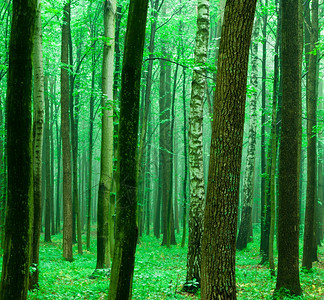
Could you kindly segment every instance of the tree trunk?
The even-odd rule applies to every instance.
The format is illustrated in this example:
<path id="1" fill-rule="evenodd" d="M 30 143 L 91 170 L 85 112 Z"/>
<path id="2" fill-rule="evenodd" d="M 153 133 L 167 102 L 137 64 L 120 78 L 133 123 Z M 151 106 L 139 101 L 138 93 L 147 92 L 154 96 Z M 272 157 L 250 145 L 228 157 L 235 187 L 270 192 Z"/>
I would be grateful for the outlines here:
<path id="1" fill-rule="evenodd" d="M 184 122 L 183 127 L 184 152 L 184 170 L 183 191 L 183 231 L 182 238 L 181 247 L 185 247 L 186 237 L 187 214 L 187 191 L 188 163 L 188 155 L 187 146 L 188 148 L 187 139 L 187 132 L 186 127 L 187 129 L 186 98 L 186 77 L 185 68 L 183 68 L 183 87 L 182 91 L 183 91 L 182 97 L 183 103 L 183 118 Z"/>
<path id="2" fill-rule="evenodd" d="M 238 206 L 240 175 L 244 122 L 244 116 L 246 92 L 247 73 L 250 43 L 256 4 L 255 0 L 245 0 L 243 1 L 227 1 L 225 11 L 220 48 L 214 106 L 214 117 L 212 129 L 212 135 L 206 204 L 204 220 L 204 230 L 202 242 L 201 298 L 202 300 L 225 299 L 236 299 L 235 272 L 235 260 Z"/>
<path id="3" fill-rule="evenodd" d="M 131 299 L 132 291 L 132 283 L 135 259 L 135 254 L 138 231 L 136 222 L 137 196 L 136 198 L 137 176 L 137 163 L 136 159 L 138 126 L 139 116 L 139 101 L 141 72 L 143 56 L 148 0 L 131 0 L 130 2 L 125 40 L 122 74 L 120 109 L 120 115 L 117 176 L 117 198 L 118 200 L 116 210 L 116 238 L 109 291 L 108 300 L 123 299 Z"/>
<path id="4" fill-rule="evenodd" d="M 68 60 L 69 34 L 70 10 L 70 1 L 64 5 L 63 14 L 62 36 L 61 53 L 61 61 L 62 65 L 61 72 L 61 127 L 62 141 L 63 163 L 63 256 L 68 261 L 73 261 L 72 242 L 72 189 L 71 185 L 72 181 L 71 166 L 71 154 L 70 133 L 69 126 L 70 128 L 69 115 L 69 76 L 67 68 Z"/>
<path id="5" fill-rule="evenodd" d="M 49 96 L 48 85 L 49 79 L 47 74 L 45 74 L 44 84 L 45 96 L 45 109 L 44 144 L 44 159 L 43 159 L 45 166 L 45 189 L 45 231 L 44 242 L 51 242 L 51 227 L 50 229 L 51 223 L 51 194 L 50 171 L 50 154 L 49 131 Z"/>
<path id="6" fill-rule="evenodd" d="M 197 26 L 195 52 L 195 64 L 192 81 L 191 90 L 190 112 L 189 121 L 189 159 L 190 181 L 190 200 L 189 223 L 189 235 L 187 261 L 187 266 L 186 283 L 184 287 L 187 290 L 195 290 L 200 287 L 201 255 L 201 240 L 203 232 L 203 216 L 205 201 L 204 168 L 203 161 L 203 112 L 206 82 L 206 76 L 205 78 L 207 57 L 209 30 L 209 0 L 198 0 L 197 21 Z M 192 285 L 192 281 L 196 281 L 196 286 Z"/>
<path id="7" fill-rule="evenodd" d="M 104 45 L 102 72 L 102 97 L 101 101 L 102 111 L 102 130 L 101 153 L 101 160 L 100 177 L 98 197 L 98 210 L 97 245 L 97 264 L 96 269 L 100 269 L 110 267 L 110 260 L 111 253 L 109 239 L 109 230 L 111 235 L 114 229 L 110 229 L 108 223 L 110 215 L 109 212 L 109 206 L 110 194 L 112 186 L 113 166 L 113 82 L 114 48 L 115 20 L 116 2 L 113 0 L 110 2 L 105 2 L 104 15 L 104 35 L 107 39 Z"/>
<path id="8" fill-rule="evenodd" d="M 7 146 L 8 180 L 7 185 L 8 191 L 5 230 L 5 237 L 0 292 L 0 300 L 6 300 L 10 299 L 21 300 L 27 299 L 32 235 L 33 202 L 32 125 L 32 112 L 31 108 L 32 100 L 32 59 L 33 43 L 37 4 L 35 0 L 24 1 L 18 0 L 13 0 L 11 32 L 9 50 L 9 64 L 7 84 L 7 105 L 6 109 L 7 115 Z"/>
<path id="9" fill-rule="evenodd" d="M 252 52 L 251 57 L 252 61 L 251 82 L 251 86 L 253 90 L 252 96 L 250 100 L 250 113 L 249 136 L 249 142 L 247 151 L 246 166 L 243 187 L 243 205 L 239 230 L 236 245 L 238 250 L 241 250 L 247 247 L 247 244 L 250 238 L 250 229 L 252 221 L 252 211 L 254 187 L 256 140 L 256 121 L 257 113 L 256 108 L 258 92 L 257 93 L 258 85 L 258 57 L 259 19 L 256 19 L 253 34 Z"/>
<path id="10" fill-rule="evenodd" d="M 315 208 L 317 205 L 317 136 L 314 129 L 317 124 L 316 120 L 317 100 L 317 56 L 316 45 L 318 41 L 318 0 L 312 0 L 312 20 L 310 26 L 310 50 L 307 81 L 306 90 L 307 114 L 307 180 L 306 201 L 305 222 L 304 233 L 303 256 L 302 266 L 309 270 L 312 268 L 312 262 L 317 260 L 316 222 Z"/>
<path id="11" fill-rule="evenodd" d="M 29 289 L 34 289 L 38 287 L 39 271 L 39 249 L 40 239 L 41 215 L 41 203 L 42 191 L 41 187 L 42 173 L 42 155 L 44 120 L 44 80 L 43 61 L 42 38 L 41 15 L 41 9 L 40 0 L 37 1 L 36 20 L 34 38 L 33 58 L 34 70 L 34 94 L 33 92 L 34 101 L 33 114 L 34 112 L 33 129 L 33 186 L 34 190 L 33 192 L 34 200 L 33 198 L 34 208 L 33 228 L 31 262 L 32 271 L 30 272 L 29 283 Z"/>
<path id="12" fill-rule="evenodd" d="M 291 2 L 293 1 L 282 0 L 282 38 L 281 42 L 282 62 L 282 120 L 280 149 L 279 160 L 279 199 L 278 222 L 278 269 L 277 282 L 275 294 L 290 294 L 301 295 L 301 290 L 299 279 L 299 200 L 298 202 L 301 137 L 301 85 L 302 31 L 302 5 L 300 0 Z"/>
<path id="13" fill-rule="evenodd" d="M 268 210 L 266 200 L 266 180 L 265 176 L 266 172 L 266 157 L 265 153 L 266 149 L 265 133 L 266 111 L 266 81 L 267 77 L 266 70 L 267 46 L 267 24 L 268 22 L 267 17 L 267 13 L 264 13 L 263 17 L 262 32 L 263 39 L 262 54 L 262 95 L 261 130 L 261 186 L 261 230 L 260 251 L 262 258 L 261 264 L 262 264 L 268 261 L 268 249 L 269 234 L 266 217 L 267 218 L 266 214 Z M 264 0 L 264 5 L 267 9 L 268 4 L 268 0 Z"/>
<path id="14" fill-rule="evenodd" d="M 57 177 L 56 196 L 56 232 L 58 233 L 60 232 L 61 222 L 61 213 L 60 206 L 61 208 L 60 202 L 61 204 L 60 197 L 60 188 L 61 168 L 61 135 L 60 133 L 61 131 L 58 124 L 58 117 L 56 117 L 56 129 L 57 149 Z"/>
<path id="15" fill-rule="evenodd" d="M 274 67 L 273 91 L 272 102 L 272 111 L 271 134 L 271 158 L 270 181 L 270 193 L 271 219 L 270 223 L 269 246 L 269 264 L 270 272 L 271 276 L 275 277 L 274 249 L 275 218 L 276 214 L 276 179 L 275 177 L 276 173 L 277 151 L 277 134 L 276 130 L 277 116 L 277 107 L 279 87 L 279 48 L 281 28 L 281 11 L 278 7 L 278 0 L 276 0 L 277 14 L 277 27 L 275 48 Z"/>

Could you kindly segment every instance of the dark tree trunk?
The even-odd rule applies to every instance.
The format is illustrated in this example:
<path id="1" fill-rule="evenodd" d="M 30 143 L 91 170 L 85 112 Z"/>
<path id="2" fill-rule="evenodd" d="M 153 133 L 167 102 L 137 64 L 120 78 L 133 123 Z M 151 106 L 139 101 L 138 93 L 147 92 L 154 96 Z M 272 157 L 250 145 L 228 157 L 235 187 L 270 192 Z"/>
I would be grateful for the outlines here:
<path id="1" fill-rule="evenodd" d="M 282 69 L 282 120 L 280 149 L 279 160 L 279 199 L 278 222 L 278 269 L 277 282 L 275 294 L 290 294 L 301 295 L 301 290 L 299 279 L 299 184 L 301 136 L 301 86 L 302 46 L 303 42 L 302 35 L 302 5 L 300 0 L 291 2 L 293 1 L 282 0 L 282 38 L 281 42 L 282 60 L 281 71 Z"/>
<path id="2" fill-rule="evenodd" d="M 6 109 L 7 115 L 7 132 L 8 192 L 6 217 L 4 251 L 1 280 L 0 295 L 0 300 L 20 300 L 27 299 L 28 279 L 29 275 L 32 225 L 33 216 L 32 159 L 32 113 L 31 109 L 32 81 L 32 56 L 34 32 L 36 13 L 36 0 L 25 1 L 14 0 L 12 8 L 12 20 L 9 50 L 9 64 L 7 84 L 7 105 Z"/>
<path id="3" fill-rule="evenodd" d="M 312 268 L 312 262 L 317 261 L 317 252 L 316 229 L 317 225 L 316 218 L 315 209 L 317 205 L 317 136 L 314 129 L 317 124 L 316 122 L 317 114 L 316 112 L 317 108 L 317 90 L 318 86 L 317 77 L 317 57 L 316 44 L 318 41 L 318 0 L 312 0 L 312 18 L 310 30 L 310 51 L 312 52 L 309 56 L 308 72 L 306 90 L 307 112 L 307 180 L 306 203 L 304 235 L 303 256 L 302 266 L 309 270 Z"/>
<path id="4" fill-rule="evenodd" d="M 131 299 L 132 291 L 132 283 L 135 259 L 135 254 L 138 231 L 136 221 L 137 197 L 136 199 L 137 175 L 137 163 L 136 159 L 139 109 L 140 81 L 144 46 L 146 21 L 148 5 L 148 0 L 130 0 L 126 35 L 125 40 L 122 76 L 120 110 L 117 180 L 117 198 L 118 200 L 116 210 L 116 242 L 115 246 L 108 300 L 123 299 Z"/>

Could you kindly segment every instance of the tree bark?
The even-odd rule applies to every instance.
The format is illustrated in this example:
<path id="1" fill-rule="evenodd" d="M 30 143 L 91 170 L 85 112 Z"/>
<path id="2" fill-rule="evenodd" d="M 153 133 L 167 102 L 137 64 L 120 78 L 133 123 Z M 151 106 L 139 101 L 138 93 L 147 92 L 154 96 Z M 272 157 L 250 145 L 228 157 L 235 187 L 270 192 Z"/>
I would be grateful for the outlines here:
<path id="1" fill-rule="evenodd" d="M 13 0 L 11 32 L 9 50 L 9 64 L 7 84 L 7 146 L 8 180 L 7 185 L 8 191 L 5 230 L 4 255 L 3 259 L 0 292 L 0 300 L 22 300 L 27 299 L 27 294 L 29 274 L 32 234 L 33 204 L 32 124 L 32 112 L 31 108 L 32 100 L 32 55 L 37 2 L 33 0 L 25 1 Z"/>
<path id="2" fill-rule="evenodd" d="M 109 291 L 108 300 L 123 299 L 131 299 L 132 291 L 132 283 L 135 259 L 136 244 L 138 235 L 138 230 L 136 222 L 137 196 L 136 198 L 137 176 L 137 163 L 136 159 L 138 126 L 139 116 L 139 101 L 141 72 L 143 57 L 148 0 L 131 0 L 130 2 L 125 40 L 122 74 L 120 109 L 120 115 L 118 155 L 117 178 L 117 193 L 116 222 L 116 238 Z"/>
<path id="3" fill-rule="evenodd" d="M 301 72 L 302 46 L 303 42 L 302 37 L 302 5 L 300 0 L 296 1 L 282 0 L 282 37 L 281 41 L 282 61 L 282 123 L 279 162 L 279 198 L 278 221 L 278 271 L 275 295 L 280 294 L 290 294 L 301 295 L 301 290 L 299 278 L 299 183 L 301 136 Z"/>
<path id="4" fill-rule="evenodd" d="M 317 75 L 317 55 L 316 44 L 318 41 L 318 0 L 312 0 L 312 16 L 310 32 L 310 49 L 308 71 L 306 90 L 307 114 L 307 181 L 306 200 L 305 221 L 304 234 L 303 255 L 302 266 L 309 270 L 312 268 L 312 262 L 317 261 L 316 221 L 315 208 L 317 205 L 317 136 L 314 129 L 317 124 L 316 122 L 317 112 L 316 114 L 317 106 L 317 90 L 318 86 Z"/>
<path id="5" fill-rule="evenodd" d="M 67 67 L 68 63 L 69 32 L 70 12 L 70 2 L 68 2 L 64 5 L 63 14 L 62 36 L 61 53 L 61 60 L 62 64 L 61 73 L 61 127 L 62 141 L 63 163 L 63 256 L 68 261 L 73 261 L 72 242 L 72 189 L 71 185 L 72 181 L 71 158 L 70 129 L 69 131 L 70 124 L 69 119 L 69 76 Z"/>
<path id="6" fill-rule="evenodd" d="M 203 232 L 203 215 L 205 203 L 204 164 L 203 166 L 203 112 L 206 82 L 206 76 L 205 78 L 209 32 L 209 0 L 198 0 L 196 41 L 195 48 L 195 63 L 192 80 L 189 123 L 189 159 L 190 181 L 190 200 L 189 223 L 189 238 L 188 243 L 187 266 L 186 283 L 184 287 L 187 290 L 195 290 L 200 287 L 201 255 L 201 240 Z M 196 281 L 194 285 L 191 282 Z"/>
<path id="7" fill-rule="evenodd" d="M 256 19 L 254 27 L 252 49 L 251 57 L 252 61 L 251 82 L 251 86 L 253 90 L 250 102 L 250 113 L 249 136 L 249 142 L 247 151 L 246 166 L 243 187 L 243 205 L 241 217 L 241 221 L 238 234 L 237 243 L 236 245 L 238 250 L 246 248 L 250 238 L 250 229 L 252 221 L 252 211 L 254 187 L 255 162 L 256 142 L 256 123 L 257 113 L 256 108 L 258 92 L 257 93 L 258 85 L 258 51 L 259 23 L 259 19 Z"/>
<path id="8" fill-rule="evenodd" d="M 268 261 L 269 242 L 269 228 L 267 220 L 267 212 L 269 212 L 269 208 L 266 201 L 266 177 L 265 179 L 266 171 L 266 154 L 265 156 L 266 148 L 265 134 L 266 110 L 266 83 L 267 75 L 266 71 L 267 45 L 267 24 L 268 22 L 267 17 L 267 13 L 264 13 L 263 17 L 262 32 L 263 39 L 262 54 L 262 101 L 261 124 L 261 182 L 261 230 L 260 251 L 262 258 L 261 265 Z M 268 4 L 268 0 L 264 0 L 264 7 L 267 8 Z"/>
<path id="9" fill-rule="evenodd" d="M 214 119 L 212 129 L 212 135 L 206 204 L 204 220 L 204 230 L 202 242 L 201 298 L 202 300 L 225 299 L 236 299 L 235 272 L 235 259 L 237 224 L 238 203 L 243 136 L 247 73 L 250 43 L 256 4 L 255 0 L 246 0 L 242 1 L 227 1 L 225 9 L 224 21 L 221 38 L 214 106 Z"/>
<path id="10" fill-rule="evenodd" d="M 97 264 L 96 269 L 100 269 L 110 267 L 111 253 L 109 239 L 109 233 L 113 235 L 113 229 L 109 228 L 109 208 L 110 193 L 112 188 L 113 164 L 113 82 L 114 48 L 115 22 L 116 2 L 113 0 L 105 2 L 104 13 L 104 37 L 107 39 L 104 44 L 104 48 L 102 70 L 102 97 L 101 101 L 102 111 L 102 131 L 101 154 L 100 177 L 98 199 L 97 248 Z"/>
<path id="11" fill-rule="evenodd" d="M 31 261 L 32 272 L 30 272 L 29 283 L 29 289 L 34 289 L 38 287 L 39 271 L 39 250 L 40 238 L 41 218 L 42 212 L 41 207 L 42 187 L 41 183 L 42 177 L 42 148 L 43 140 L 44 118 L 44 80 L 43 61 L 42 40 L 41 9 L 40 0 L 37 1 L 36 20 L 34 38 L 33 58 L 34 72 L 34 94 L 33 92 L 34 101 L 33 114 L 34 112 L 33 129 L 33 187 L 34 189 L 33 194 L 34 210 L 33 227 Z"/>

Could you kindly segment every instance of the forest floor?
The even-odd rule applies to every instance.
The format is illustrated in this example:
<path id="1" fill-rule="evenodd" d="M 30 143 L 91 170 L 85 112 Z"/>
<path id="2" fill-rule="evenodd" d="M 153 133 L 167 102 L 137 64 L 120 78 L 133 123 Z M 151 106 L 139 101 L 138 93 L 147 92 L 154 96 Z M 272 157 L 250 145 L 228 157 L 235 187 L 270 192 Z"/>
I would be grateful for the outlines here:
<path id="1" fill-rule="evenodd" d="M 29 293 L 28 299 L 84 299 L 88 300 L 101 299 L 106 299 L 108 290 L 109 280 L 107 273 L 97 275 L 95 279 L 90 279 L 96 264 L 95 234 L 92 238 L 91 251 L 84 250 L 83 255 L 77 255 L 77 245 L 74 246 L 74 260 L 71 264 L 63 259 L 61 247 L 62 241 L 62 235 L 52 236 L 52 243 L 41 242 L 40 255 L 40 289 Z M 199 294 L 193 295 L 181 292 L 182 286 L 185 280 L 187 247 L 181 249 L 180 245 L 168 248 L 160 246 L 161 241 L 153 237 L 144 236 L 137 248 L 133 288 L 133 299 L 200 299 Z M 249 244 L 247 249 L 237 253 L 237 267 L 236 272 L 238 299 L 270 299 L 275 287 L 275 279 L 271 278 L 269 270 L 266 266 L 259 265 L 260 260 L 259 251 L 258 236 L 256 235 L 255 242 Z M 311 273 L 300 272 L 300 278 L 304 296 L 294 299 L 324 299 L 324 247 L 319 248 L 320 263 L 316 263 Z M 178 241 L 181 241 L 181 236 L 177 235 Z"/>

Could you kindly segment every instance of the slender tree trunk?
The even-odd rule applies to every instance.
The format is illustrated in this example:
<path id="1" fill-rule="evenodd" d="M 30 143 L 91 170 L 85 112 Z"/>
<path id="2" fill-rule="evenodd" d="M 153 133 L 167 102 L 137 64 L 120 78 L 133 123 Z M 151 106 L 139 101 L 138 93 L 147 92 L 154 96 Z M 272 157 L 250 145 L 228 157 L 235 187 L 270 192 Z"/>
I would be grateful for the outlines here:
<path id="1" fill-rule="evenodd" d="M 312 268 L 312 262 L 317 260 L 316 222 L 315 208 L 317 201 L 317 136 L 314 129 L 317 124 L 316 122 L 317 98 L 317 56 L 316 45 L 318 41 L 318 0 L 312 0 L 312 18 L 310 32 L 310 50 L 307 81 L 306 91 L 307 111 L 307 181 L 306 202 L 305 221 L 304 234 L 303 257 L 302 266 L 309 270 Z"/>
<path id="2" fill-rule="evenodd" d="M 183 91 L 182 97 L 183 103 L 183 118 L 184 122 L 183 127 L 184 152 L 184 170 L 183 191 L 183 231 L 182 238 L 181 247 L 185 247 L 186 237 L 187 213 L 187 197 L 188 167 L 188 154 L 187 147 L 188 149 L 187 138 L 187 123 L 186 102 L 186 75 L 185 68 L 183 68 L 183 87 L 182 91 Z"/>
<path id="3" fill-rule="evenodd" d="M 258 92 L 257 93 L 258 85 L 258 51 L 259 23 L 259 19 L 256 19 L 254 27 L 253 35 L 252 52 L 251 56 L 252 60 L 251 85 L 253 89 L 253 93 L 250 102 L 250 113 L 249 136 L 249 142 L 247 151 L 246 166 L 243 187 L 243 205 L 241 219 L 236 246 L 239 251 L 247 247 L 247 244 L 250 238 L 250 229 L 252 221 L 252 211 L 254 187 L 255 162 L 256 142 L 256 123 L 257 113 L 256 108 Z"/>
<path id="4" fill-rule="evenodd" d="M 68 63 L 68 57 L 70 10 L 70 1 L 64 5 L 63 14 L 62 36 L 61 55 L 62 68 L 61 69 L 61 121 L 63 164 L 63 256 L 68 261 L 73 261 L 72 242 L 72 189 L 71 185 L 72 181 L 71 158 L 70 130 L 69 129 L 70 125 L 69 118 L 69 74 L 66 66 Z"/>
<path id="5" fill-rule="evenodd" d="M 260 251 L 262 258 L 261 264 L 262 264 L 268 261 L 268 237 L 269 239 L 267 221 L 267 215 L 266 190 L 266 179 L 264 175 L 266 172 L 266 154 L 265 156 L 266 148 L 265 134 L 266 110 L 266 83 L 267 75 L 266 70 L 267 48 L 267 24 L 268 22 L 267 13 L 264 13 L 263 17 L 262 32 L 263 39 L 262 54 L 262 99 L 261 132 L 261 174 L 264 174 L 261 178 L 261 230 Z M 267 8 L 268 6 L 268 0 L 264 0 L 264 7 Z"/>
<path id="6" fill-rule="evenodd" d="M 50 153 L 49 130 L 49 98 L 48 83 L 49 81 L 48 74 L 45 74 L 44 82 L 45 100 L 45 111 L 44 142 L 45 154 L 43 159 L 45 166 L 45 172 L 44 177 L 46 182 L 45 187 L 45 231 L 44 242 L 51 242 L 51 193 L 50 170 Z"/>
<path id="7" fill-rule="evenodd" d="M 32 55 L 37 2 L 33 0 L 24 1 L 18 0 L 13 0 L 12 11 L 12 20 L 9 50 L 9 69 L 8 69 L 6 110 L 7 114 L 7 132 L 8 192 L 5 231 L 4 253 L 2 267 L 0 291 L 0 300 L 6 300 L 10 299 L 21 300 L 27 299 L 32 235 L 33 215 L 33 187 L 32 132 L 32 112 L 31 108 L 32 100 Z"/>
<path id="8" fill-rule="evenodd" d="M 282 38 L 281 42 L 282 60 L 282 123 L 279 162 L 279 199 L 278 222 L 278 268 L 277 283 L 275 293 L 291 294 L 300 295 L 301 291 L 299 279 L 299 184 L 301 136 L 301 86 L 302 32 L 302 5 L 300 0 L 291 2 L 292 1 L 282 0 Z"/>
<path id="9" fill-rule="evenodd" d="M 205 76 L 206 70 L 209 30 L 209 0 L 198 0 L 197 21 L 197 26 L 195 52 L 195 64 L 192 81 L 191 90 L 190 112 L 189 121 L 189 147 L 190 193 L 189 230 L 188 252 L 187 259 L 187 271 L 186 280 L 187 290 L 194 289 L 200 287 L 201 255 L 201 240 L 203 232 L 203 215 L 205 203 L 204 169 L 203 160 L 203 112 L 205 92 L 206 80 Z M 192 284 L 194 279 L 197 285 L 195 288 Z"/>
<path id="10" fill-rule="evenodd" d="M 220 48 L 214 106 L 214 117 L 212 129 L 212 136 L 207 194 L 204 221 L 204 230 L 202 242 L 201 298 L 202 300 L 225 299 L 236 299 L 235 272 L 235 260 L 238 206 L 240 175 L 244 122 L 244 117 L 249 50 L 256 4 L 256 0 L 245 0 L 243 1 L 227 1 L 225 11 Z"/>
<path id="11" fill-rule="evenodd" d="M 93 132 L 94 110 L 94 97 L 95 75 L 95 58 L 93 53 L 92 58 L 92 64 L 91 87 L 90 105 L 89 126 L 89 149 L 88 160 L 89 164 L 88 169 L 88 190 L 87 197 L 88 195 L 87 208 L 87 230 L 86 247 L 89 252 L 90 249 L 90 244 L 91 222 L 91 215 L 92 209 L 91 211 L 92 201 L 92 177 L 93 143 Z"/>
<path id="12" fill-rule="evenodd" d="M 50 108 L 50 125 L 49 129 L 50 135 L 50 145 L 51 149 L 50 156 L 50 176 L 51 194 L 50 199 L 51 197 L 51 230 L 52 234 L 56 234 L 55 221 L 54 200 L 54 134 L 53 130 L 54 118 L 54 110 L 55 88 L 55 80 L 51 78 L 50 83 L 50 103 L 51 101 Z"/>
<path id="13" fill-rule="evenodd" d="M 277 116 L 277 103 L 279 88 L 279 48 L 281 28 L 281 24 L 280 17 L 281 11 L 278 7 L 278 0 L 276 0 L 276 5 L 278 13 L 277 18 L 277 23 L 276 42 L 275 46 L 274 69 L 273 89 L 272 104 L 272 111 L 271 134 L 271 158 L 270 181 L 270 190 L 271 212 L 270 230 L 269 241 L 269 264 L 270 272 L 271 276 L 275 277 L 274 249 L 275 218 L 276 214 L 276 179 L 275 177 L 276 173 L 277 151 L 277 134 L 276 130 Z"/>
<path id="14" fill-rule="evenodd" d="M 110 2 L 105 2 L 104 13 L 104 35 L 108 40 L 104 43 L 104 47 L 102 71 L 102 97 L 101 101 L 102 111 L 102 130 L 101 153 L 101 160 L 100 177 L 98 197 L 98 210 L 97 245 L 97 262 L 96 269 L 100 269 L 110 267 L 111 251 L 109 248 L 109 230 L 111 235 L 113 230 L 109 228 L 109 208 L 110 194 L 112 187 L 113 165 L 113 79 L 114 51 L 115 20 L 116 2 L 113 0 Z"/>
<path id="15" fill-rule="evenodd" d="M 34 101 L 33 114 L 34 112 L 33 125 L 33 194 L 34 210 L 33 227 L 31 261 L 31 270 L 29 278 L 29 289 L 34 289 L 38 287 L 39 271 L 39 249 L 40 239 L 41 215 L 41 203 L 42 191 L 41 187 L 42 173 L 42 155 L 44 120 L 44 80 L 43 61 L 42 40 L 41 9 L 40 0 L 37 1 L 36 20 L 34 38 L 33 58 L 34 70 L 34 94 L 33 92 Z"/>
<path id="16" fill-rule="evenodd" d="M 60 188 L 61 168 L 61 135 L 60 133 L 61 131 L 58 124 L 58 117 L 56 117 L 56 129 L 57 149 L 57 177 L 56 196 L 56 232 L 58 233 L 60 232 L 61 224 L 61 212 L 60 208 L 61 208 L 60 202 L 61 204 L 60 197 Z"/>
<path id="17" fill-rule="evenodd" d="M 120 110 L 120 117 L 117 176 L 117 198 L 118 200 L 116 210 L 116 241 L 115 246 L 108 300 L 123 299 L 131 299 L 132 291 L 132 283 L 135 259 L 136 244 L 138 236 L 138 230 L 136 222 L 136 217 L 137 199 L 136 194 L 137 180 L 137 163 L 136 159 L 139 109 L 140 81 L 144 46 L 146 21 L 148 5 L 148 0 L 131 0 L 130 2 L 125 40 L 122 76 Z"/>

